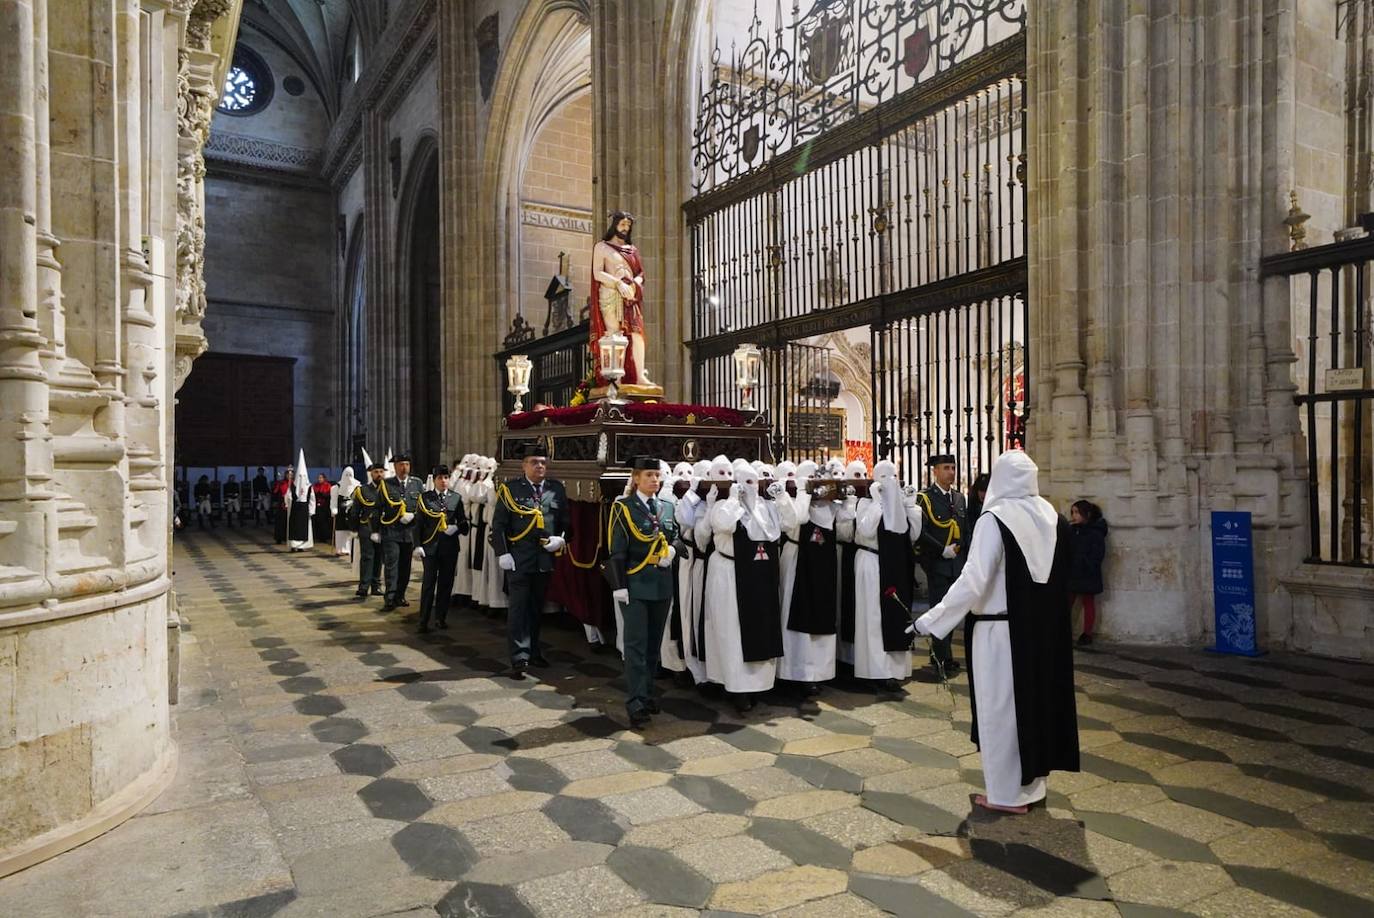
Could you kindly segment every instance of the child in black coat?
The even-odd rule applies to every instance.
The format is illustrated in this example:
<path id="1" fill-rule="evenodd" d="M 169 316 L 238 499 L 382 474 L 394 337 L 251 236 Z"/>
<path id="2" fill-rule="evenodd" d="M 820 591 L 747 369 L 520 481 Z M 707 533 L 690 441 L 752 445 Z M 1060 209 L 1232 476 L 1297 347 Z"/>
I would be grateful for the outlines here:
<path id="1" fill-rule="evenodd" d="M 1100 508 L 1089 500 L 1078 500 L 1071 506 L 1072 558 L 1068 588 L 1074 600 L 1081 603 L 1083 610 L 1083 629 L 1077 643 L 1081 646 L 1091 645 L 1096 616 L 1096 597 L 1104 591 L 1102 568 L 1105 557 L 1108 526 Z"/>

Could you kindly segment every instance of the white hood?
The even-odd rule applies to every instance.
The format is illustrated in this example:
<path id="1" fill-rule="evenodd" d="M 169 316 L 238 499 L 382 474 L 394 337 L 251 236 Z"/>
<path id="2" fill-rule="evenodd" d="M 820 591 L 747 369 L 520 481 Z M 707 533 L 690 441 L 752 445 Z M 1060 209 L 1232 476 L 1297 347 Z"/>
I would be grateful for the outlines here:
<path id="1" fill-rule="evenodd" d="M 881 492 L 878 498 L 882 511 L 884 528 L 890 532 L 899 533 L 906 533 L 908 528 L 908 519 L 903 504 L 900 483 L 897 477 L 896 467 L 891 461 L 883 460 L 875 464 L 873 471 L 875 485 L 881 483 Z"/>
<path id="2" fill-rule="evenodd" d="M 757 541 L 776 541 L 780 536 L 780 521 L 775 511 L 769 503 L 760 498 L 758 491 L 759 477 L 753 466 L 739 459 L 733 470 L 733 476 L 735 483 L 741 486 L 742 494 L 740 499 L 744 509 L 742 520 L 750 539 Z"/>
<path id="3" fill-rule="evenodd" d="M 345 495 L 351 495 L 358 483 L 356 479 L 352 466 L 347 466 L 343 471 L 338 483 L 338 493 Z"/>
<path id="4" fill-rule="evenodd" d="M 308 499 L 311 489 L 308 470 L 302 448 L 299 453 L 294 477 L 293 488 L 297 500 L 304 501 Z"/>
<path id="5" fill-rule="evenodd" d="M 1026 559 L 1031 577 L 1036 583 L 1045 583 L 1050 575 L 1057 538 L 1058 514 L 1047 500 L 1039 496 L 1038 481 L 1038 468 L 1025 452 L 1017 450 L 1004 453 L 993 465 L 983 511 L 994 515 L 1011 531 Z"/>

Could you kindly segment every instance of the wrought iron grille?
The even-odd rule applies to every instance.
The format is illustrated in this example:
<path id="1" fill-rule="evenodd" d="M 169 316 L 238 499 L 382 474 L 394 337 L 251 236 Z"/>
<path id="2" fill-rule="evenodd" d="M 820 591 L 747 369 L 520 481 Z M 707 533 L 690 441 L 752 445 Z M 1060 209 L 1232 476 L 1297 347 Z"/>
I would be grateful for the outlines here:
<path id="1" fill-rule="evenodd" d="M 958 66 L 980 51 L 1020 32 L 1026 17 L 1026 0 L 793 0 L 787 10 L 782 0 L 760 6 L 756 1 L 740 44 L 731 37 L 728 51 L 722 46 L 720 33 L 743 25 L 728 20 L 728 9 L 744 7 L 742 2 L 717 5 L 717 32 L 706 69 L 699 71 L 697 116 L 693 134 L 694 190 L 698 193 L 746 173 L 782 152 L 797 146 Z"/>
<path id="2" fill-rule="evenodd" d="M 1265 258 L 1261 275 L 1291 277 L 1293 297 L 1293 333 L 1298 353 L 1295 382 L 1307 449 L 1309 539 L 1308 562 L 1374 567 L 1374 541 L 1369 538 L 1374 522 L 1370 500 L 1374 482 L 1371 466 L 1374 461 L 1374 393 L 1369 376 L 1374 357 L 1370 324 L 1371 264 L 1374 260 L 1374 238 L 1368 237 Z"/>
<path id="3" fill-rule="evenodd" d="M 698 363 L 694 368 L 694 386 L 697 402 L 767 412 L 774 422 L 773 452 L 777 460 L 823 459 L 844 454 L 846 430 L 844 412 L 833 405 L 841 385 L 831 366 L 832 347 L 787 341 L 787 343 L 764 350 L 759 385 L 752 391 L 743 391 L 736 385 L 736 368 L 733 355 L 718 356 Z"/>
<path id="4" fill-rule="evenodd" d="M 1019 36 L 990 47 L 902 94 L 717 189 L 698 195 L 685 205 L 692 243 L 694 399 L 738 405 L 732 351 L 743 342 L 765 350 L 761 401 L 775 425 L 775 453 L 796 459 L 814 454 L 822 404 L 798 404 L 811 348 L 825 348 L 838 335 L 864 342 L 867 392 L 849 392 L 867 401 L 857 408 L 876 456 L 891 456 L 916 469 L 932 451 L 956 453 L 965 473 L 986 467 L 1006 447 L 1025 444 L 1026 282 L 1024 38 Z"/>
<path id="5" fill-rule="evenodd" d="M 875 454 L 892 458 L 904 469 L 921 473 L 930 455 L 953 454 L 962 478 L 968 481 L 990 469 L 993 461 L 1003 450 L 1025 446 L 1027 368 L 1025 347 L 1028 310 L 1026 298 L 1019 294 L 943 308 L 872 330 Z"/>
<path id="6" fill-rule="evenodd" d="M 503 394 L 503 416 L 514 409 L 514 398 L 507 390 L 506 359 L 517 354 L 524 354 L 530 357 L 532 365 L 529 385 L 530 391 L 523 401 L 527 410 L 535 404 L 543 404 L 555 407 L 567 406 L 578 386 L 590 371 L 590 354 L 587 345 L 589 327 L 587 321 L 566 330 L 511 347 L 495 354 L 500 390 Z"/>

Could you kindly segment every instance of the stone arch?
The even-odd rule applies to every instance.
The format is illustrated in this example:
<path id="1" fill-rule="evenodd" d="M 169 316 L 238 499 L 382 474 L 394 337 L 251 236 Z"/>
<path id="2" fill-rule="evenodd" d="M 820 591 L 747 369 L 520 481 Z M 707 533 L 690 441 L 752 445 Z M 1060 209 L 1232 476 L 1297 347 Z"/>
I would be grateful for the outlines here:
<path id="1" fill-rule="evenodd" d="M 494 351 L 514 315 L 520 292 L 516 254 L 520 246 L 519 207 L 520 184 L 534 139 L 552 114 L 570 99 L 590 89 L 591 32 L 580 4 L 561 0 L 532 5 L 516 24 L 507 54 L 496 81 L 484 152 L 485 157 L 481 212 L 496 214 L 498 244 L 505 248 L 495 256 L 505 270 L 496 272 L 497 284 L 487 301 L 501 306 L 495 335 L 489 340 Z"/>
<path id="2" fill-rule="evenodd" d="M 440 291 L 441 261 L 439 191 L 439 147 L 437 135 L 427 131 L 420 136 L 409 162 L 397 215 L 395 265 L 397 315 L 390 318 L 401 328 L 403 379 L 399 388 L 405 395 L 400 428 L 390 433 L 401 438 L 416 464 L 418 470 L 437 461 L 442 444 L 442 412 L 438 403 L 442 390 L 442 316 Z"/>
<path id="3" fill-rule="evenodd" d="M 501 401 L 491 354 L 499 348 L 508 323 L 508 309 L 517 294 L 513 265 L 508 264 L 521 162 L 531 114 L 554 105 L 562 93 L 547 93 L 557 79 L 565 92 L 570 84 L 590 86 L 590 45 L 587 3 L 570 0 L 544 0 L 527 5 L 511 28 L 493 86 L 470 192 L 473 213 L 481 215 L 481 227 L 459 224 L 449 227 L 452 258 L 473 259 L 490 269 L 480 272 L 480 281 L 446 294 L 453 329 L 446 339 L 459 358 L 447 383 L 446 429 L 453 447 L 488 449 L 498 424 Z M 457 219 L 468 210 L 448 210 Z M 572 48 L 577 48 L 578 61 L 570 61 Z"/>
<path id="4" fill-rule="evenodd" d="M 340 428 L 341 438 L 341 455 L 345 462 L 355 460 L 355 442 L 367 435 L 367 414 L 366 391 L 368 307 L 366 295 L 365 219 L 360 212 L 352 221 L 353 227 L 345 252 L 343 281 L 344 299 L 339 322 L 341 340 L 339 374 L 342 407 Z"/>

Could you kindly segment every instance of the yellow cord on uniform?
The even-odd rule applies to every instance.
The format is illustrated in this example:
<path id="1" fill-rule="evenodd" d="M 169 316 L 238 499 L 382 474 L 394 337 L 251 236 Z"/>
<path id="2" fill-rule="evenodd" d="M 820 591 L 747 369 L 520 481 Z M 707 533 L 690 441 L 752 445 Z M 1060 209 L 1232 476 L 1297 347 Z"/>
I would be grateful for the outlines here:
<path id="1" fill-rule="evenodd" d="M 498 495 L 503 501 L 511 512 L 519 516 L 531 517 L 529 524 L 519 535 L 510 536 L 509 541 L 518 542 L 528 535 L 536 527 L 542 530 L 545 526 L 541 508 L 525 508 L 518 505 L 504 482 L 498 486 Z"/>
<path id="2" fill-rule="evenodd" d="M 669 546 L 665 534 L 661 531 L 651 535 L 644 535 L 634 524 L 624 499 L 615 501 L 614 506 L 619 507 L 629 534 L 644 543 L 651 543 L 649 550 L 643 562 L 627 572 L 627 575 L 633 575 L 652 563 L 656 563 L 667 555 Z M 607 528 L 607 545 L 611 544 L 613 528 L 616 521 L 614 509 Z"/>
<path id="3" fill-rule="evenodd" d="M 924 492 L 918 492 L 918 497 L 924 504 L 928 521 L 936 528 L 945 530 L 947 534 L 945 544 L 947 546 L 961 539 L 961 535 L 957 520 L 953 515 L 948 521 L 941 521 L 936 518 L 928 495 Z"/>

